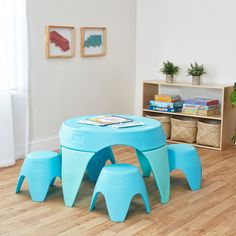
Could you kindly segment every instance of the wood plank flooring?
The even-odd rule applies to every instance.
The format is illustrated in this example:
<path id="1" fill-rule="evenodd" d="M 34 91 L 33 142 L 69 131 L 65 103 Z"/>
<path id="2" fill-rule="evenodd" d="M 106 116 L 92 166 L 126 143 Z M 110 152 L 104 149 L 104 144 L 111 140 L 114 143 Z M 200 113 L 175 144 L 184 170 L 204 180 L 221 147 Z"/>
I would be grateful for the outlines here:
<path id="1" fill-rule="evenodd" d="M 161 205 L 159 201 L 159 195 L 155 185 L 153 177 L 145 178 L 145 181 L 149 195 L 152 210 L 151 214 L 147 215 L 140 197 L 135 197 L 132 202 L 126 221 L 123 223 L 117 223 L 111 222 L 108 218 L 106 207 L 103 198 L 99 197 L 94 212 L 89 212 L 88 209 L 94 186 L 94 184 L 89 182 L 86 175 L 76 202 L 75 207 L 69 208 L 64 205 L 60 180 L 57 180 L 55 186 L 50 188 L 46 201 L 42 203 L 36 203 L 31 201 L 29 195 L 27 185 L 27 181 L 24 182 L 22 190 L 19 194 L 15 194 L 15 185 L 22 161 L 20 159 L 15 166 L 0 169 L 0 235 L 25 236 L 35 236 L 39 235 L 46 236 L 61 235 L 59 236 L 88 235 L 108 235 L 106 236 L 119 235 L 123 236 L 132 235 L 176 235 L 180 236 L 189 235 L 193 236 L 204 235 L 208 236 L 223 235 L 236 235 L 236 147 L 223 151 L 218 151 L 202 149 L 198 149 L 203 165 L 203 177 L 202 190 L 195 192 L 190 191 L 187 183 L 182 173 L 177 171 L 173 172 L 171 176 L 171 201 L 166 205 Z M 118 162 L 130 163 L 139 166 L 133 150 L 126 147 L 115 147 L 114 151 Z"/>

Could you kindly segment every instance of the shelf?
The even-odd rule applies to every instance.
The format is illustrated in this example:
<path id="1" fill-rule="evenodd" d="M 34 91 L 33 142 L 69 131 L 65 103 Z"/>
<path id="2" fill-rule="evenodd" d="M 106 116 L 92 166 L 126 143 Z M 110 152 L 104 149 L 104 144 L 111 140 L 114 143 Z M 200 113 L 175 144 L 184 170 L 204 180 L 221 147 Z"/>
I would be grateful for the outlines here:
<path id="1" fill-rule="evenodd" d="M 207 116 L 193 115 L 180 112 L 166 112 L 158 111 L 147 109 L 143 109 L 144 112 L 148 112 L 161 114 L 174 115 L 179 116 L 183 116 L 197 118 L 209 119 L 214 120 L 222 120 L 222 119 L 221 115 L 215 116 Z"/>
<path id="2" fill-rule="evenodd" d="M 189 143 L 190 144 L 196 147 L 210 149 L 217 150 L 217 151 L 221 150 L 220 146 L 219 148 L 215 147 L 202 145 L 194 143 L 193 144 Z M 167 142 L 170 143 L 178 143 L 176 144 L 180 143 L 181 145 L 181 143 L 186 144 L 186 142 L 175 141 L 168 139 Z"/>
<path id="3" fill-rule="evenodd" d="M 207 148 L 215 150 L 223 150 L 233 145 L 232 138 L 236 125 L 236 109 L 233 109 L 229 99 L 229 97 L 233 90 L 233 85 L 217 84 L 210 84 L 192 85 L 190 79 L 188 83 L 179 82 L 175 83 L 167 83 L 163 80 L 149 80 L 147 81 L 143 81 L 143 95 L 142 106 L 143 116 L 148 115 L 166 115 L 176 117 L 189 117 L 198 119 L 210 120 L 220 121 L 221 125 L 220 134 L 220 147 L 218 148 L 196 144 L 194 144 L 196 147 Z M 209 91 L 217 92 L 218 97 L 220 97 L 221 109 L 221 115 L 207 116 L 187 114 L 180 112 L 176 113 L 150 110 L 148 109 L 150 102 L 150 100 L 154 100 L 155 95 L 160 93 L 162 90 L 160 89 L 173 89 L 178 90 L 178 94 L 187 90 L 191 97 L 191 90 L 197 90 L 193 92 L 198 95 L 198 90 L 202 93 L 206 92 L 206 96 Z M 167 140 L 171 143 L 181 143 L 183 142 L 178 142 Z"/>
<path id="4" fill-rule="evenodd" d="M 190 83 L 166 83 L 165 81 L 157 80 L 147 80 L 149 81 L 144 81 L 145 84 L 155 84 L 167 86 L 178 87 L 193 87 L 198 88 L 215 89 L 223 89 L 227 87 L 231 87 L 233 85 L 225 85 L 221 84 L 223 85 L 215 84 L 206 84 L 194 85 Z"/>

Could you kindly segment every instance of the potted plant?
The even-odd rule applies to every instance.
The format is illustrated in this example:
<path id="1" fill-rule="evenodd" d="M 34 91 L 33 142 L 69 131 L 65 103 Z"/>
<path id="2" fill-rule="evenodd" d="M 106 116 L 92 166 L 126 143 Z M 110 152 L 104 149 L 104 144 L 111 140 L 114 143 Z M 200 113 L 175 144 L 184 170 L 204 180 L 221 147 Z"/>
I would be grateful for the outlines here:
<path id="1" fill-rule="evenodd" d="M 179 67 L 174 65 L 172 62 L 168 61 L 167 62 L 163 62 L 163 68 L 162 66 L 161 71 L 165 76 L 166 74 L 166 83 L 173 83 L 174 81 L 174 75 L 177 75 L 178 74 L 180 69 Z"/>
<path id="2" fill-rule="evenodd" d="M 233 107 L 236 106 L 236 83 L 235 81 L 233 90 L 230 95 L 230 100 Z M 235 131 L 233 136 L 232 139 L 235 143 L 236 140 L 236 131 Z"/>
<path id="3" fill-rule="evenodd" d="M 193 65 L 191 62 L 190 66 L 191 67 L 187 69 L 187 72 L 188 76 L 192 76 L 192 84 L 195 85 L 200 85 L 201 76 L 204 74 L 206 74 L 206 71 L 204 65 L 197 65 L 199 64 L 195 62 Z"/>

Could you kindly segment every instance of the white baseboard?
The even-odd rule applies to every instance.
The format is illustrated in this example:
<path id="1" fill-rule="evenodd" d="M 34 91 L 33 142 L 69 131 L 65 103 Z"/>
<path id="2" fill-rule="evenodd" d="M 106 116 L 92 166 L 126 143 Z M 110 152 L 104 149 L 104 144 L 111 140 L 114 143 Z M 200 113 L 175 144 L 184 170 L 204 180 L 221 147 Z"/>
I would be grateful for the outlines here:
<path id="1" fill-rule="evenodd" d="M 29 142 L 29 152 L 32 151 L 55 150 L 59 149 L 60 146 L 59 141 L 59 137 L 57 136 L 51 136 L 53 137 L 42 138 L 44 139 L 34 140 Z M 25 152 L 26 148 L 25 145 L 18 145 L 15 147 L 15 151 L 16 159 L 23 159 L 25 156 Z"/>
<path id="2" fill-rule="evenodd" d="M 25 145 L 18 145 L 16 146 L 15 147 L 15 153 L 16 159 L 24 159 L 25 155 Z"/>

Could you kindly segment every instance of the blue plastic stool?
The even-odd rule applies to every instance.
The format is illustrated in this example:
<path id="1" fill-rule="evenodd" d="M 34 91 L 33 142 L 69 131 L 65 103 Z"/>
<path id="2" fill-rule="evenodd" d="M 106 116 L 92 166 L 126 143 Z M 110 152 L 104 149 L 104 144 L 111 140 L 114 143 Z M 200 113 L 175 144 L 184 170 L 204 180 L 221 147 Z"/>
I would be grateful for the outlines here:
<path id="1" fill-rule="evenodd" d="M 106 204 L 111 221 L 119 222 L 123 222 L 125 219 L 132 199 L 135 194 L 140 194 L 144 203 L 147 213 L 150 213 L 150 206 L 147 191 L 142 177 L 137 167 L 127 164 L 112 164 L 104 167 L 101 172 L 95 187 L 90 206 L 90 210 L 93 210 L 95 206 L 95 203 L 99 193 L 103 193 L 106 203 Z"/>
<path id="2" fill-rule="evenodd" d="M 178 169 L 182 171 L 185 175 L 190 187 L 192 191 L 199 190 L 201 186 L 202 178 L 202 167 L 201 162 L 196 149 L 194 146 L 187 144 L 172 144 L 167 147 L 168 151 L 169 167 L 171 173 L 174 169 Z"/>
<path id="3" fill-rule="evenodd" d="M 61 178 L 61 156 L 57 152 L 47 151 L 39 151 L 35 152 L 32 152 L 27 155 L 20 172 L 16 188 L 16 192 L 17 194 L 20 190 L 25 177 L 27 178 L 28 182 L 29 190 L 32 200 L 36 202 L 40 202 L 44 201 L 48 191 L 50 185 L 53 185 L 56 177 Z"/>

